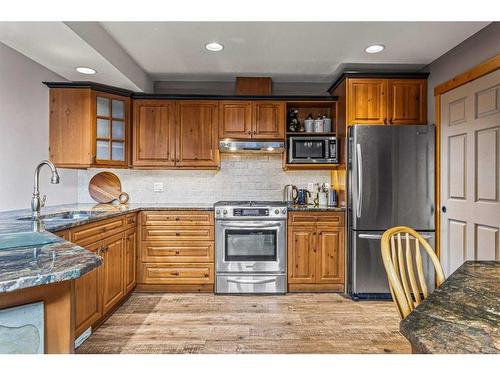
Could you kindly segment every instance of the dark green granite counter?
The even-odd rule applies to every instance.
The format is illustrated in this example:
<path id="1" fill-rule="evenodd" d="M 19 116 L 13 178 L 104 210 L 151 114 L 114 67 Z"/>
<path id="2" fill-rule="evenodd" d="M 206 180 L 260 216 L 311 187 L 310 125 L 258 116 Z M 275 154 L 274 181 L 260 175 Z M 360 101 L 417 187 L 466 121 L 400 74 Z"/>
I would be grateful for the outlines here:
<path id="1" fill-rule="evenodd" d="M 455 271 L 452 275 L 409 315 L 400 324 L 400 331 L 410 342 L 417 353 L 500 353 L 500 262 L 488 261 L 474 262 L 468 261 Z"/>
<path id="2" fill-rule="evenodd" d="M 49 217 L 56 213 L 64 212 L 85 211 L 90 212 L 90 217 L 65 220 L 42 220 L 35 229 L 33 223 L 29 218 L 31 214 L 30 210 L 21 210 L 0 212 L 0 293 L 14 291 L 20 289 L 79 278 L 102 264 L 102 258 L 87 250 L 50 233 L 132 212 L 143 210 L 210 210 L 214 207 L 210 204 L 181 204 L 148 204 L 115 206 L 111 205 L 78 204 L 47 207 L 42 209 L 42 216 Z M 24 246 L 14 245 L 18 239 L 35 231 L 39 234 L 40 242 Z"/>
<path id="3" fill-rule="evenodd" d="M 289 205 L 288 208 L 289 211 L 303 211 L 324 212 L 343 212 L 346 210 L 345 207 L 322 206 L 306 205 Z"/>

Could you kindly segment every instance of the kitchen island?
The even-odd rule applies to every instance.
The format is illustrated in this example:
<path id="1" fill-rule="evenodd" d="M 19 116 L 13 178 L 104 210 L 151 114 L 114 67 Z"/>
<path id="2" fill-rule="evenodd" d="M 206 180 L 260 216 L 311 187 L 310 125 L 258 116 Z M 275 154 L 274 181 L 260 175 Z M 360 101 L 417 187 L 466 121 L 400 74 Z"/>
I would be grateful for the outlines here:
<path id="1" fill-rule="evenodd" d="M 500 353 L 500 262 L 490 261 L 467 261 L 458 269 L 438 288 L 400 323 L 400 331 L 411 343 L 413 353 L 444 353 L 453 354 L 476 353 Z"/>

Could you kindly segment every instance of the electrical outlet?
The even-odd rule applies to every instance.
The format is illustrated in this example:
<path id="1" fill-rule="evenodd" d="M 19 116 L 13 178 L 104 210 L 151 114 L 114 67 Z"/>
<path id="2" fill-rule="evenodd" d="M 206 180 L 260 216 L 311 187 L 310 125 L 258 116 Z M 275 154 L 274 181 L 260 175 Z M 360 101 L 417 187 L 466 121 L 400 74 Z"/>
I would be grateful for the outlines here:
<path id="1" fill-rule="evenodd" d="M 164 190 L 164 184 L 161 182 L 156 182 L 153 184 L 153 188 L 154 192 L 163 192 Z"/>

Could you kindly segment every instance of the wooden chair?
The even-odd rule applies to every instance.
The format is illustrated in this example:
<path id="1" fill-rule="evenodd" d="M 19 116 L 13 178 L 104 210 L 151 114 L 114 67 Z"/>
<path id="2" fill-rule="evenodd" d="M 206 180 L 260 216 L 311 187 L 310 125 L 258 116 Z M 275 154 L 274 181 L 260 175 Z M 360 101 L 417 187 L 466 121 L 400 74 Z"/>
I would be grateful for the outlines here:
<path id="1" fill-rule="evenodd" d="M 423 294 L 424 299 L 428 297 L 428 290 L 423 269 L 422 255 L 419 248 L 422 246 L 432 261 L 435 271 L 435 275 L 437 286 L 441 285 L 445 279 L 442 267 L 434 251 L 427 241 L 419 234 L 411 228 L 403 226 L 399 226 L 388 229 L 383 235 L 381 241 L 382 256 L 389 283 L 390 288 L 393 299 L 396 304 L 401 319 L 403 319 L 417 306 L 422 302 L 421 294 Z M 414 263 L 416 266 L 418 281 L 415 276 Z M 414 241 L 415 246 L 412 252 L 411 241 Z"/>

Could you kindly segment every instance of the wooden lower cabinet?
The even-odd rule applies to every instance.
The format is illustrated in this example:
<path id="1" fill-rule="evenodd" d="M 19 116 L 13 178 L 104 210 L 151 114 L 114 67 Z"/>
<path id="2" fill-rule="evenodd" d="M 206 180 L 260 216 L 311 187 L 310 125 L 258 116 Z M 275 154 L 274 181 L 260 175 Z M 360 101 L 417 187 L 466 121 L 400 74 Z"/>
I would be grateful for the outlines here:
<path id="1" fill-rule="evenodd" d="M 124 260 L 125 264 L 124 269 L 124 285 L 125 293 L 132 291 L 136 284 L 137 245 L 137 237 L 136 228 L 127 230 L 125 234 L 125 256 Z"/>
<path id="2" fill-rule="evenodd" d="M 105 320 L 109 314 L 134 288 L 136 284 L 136 269 L 137 237 L 136 230 L 133 226 L 135 222 L 125 221 L 125 214 L 123 217 L 85 225 L 71 229 L 70 234 L 72 241 L 99 255 L 103 258 L 103 265 L 80 278 L 75 280 L 75 336 L 78 337 L 91 326 L 95 327 Z M 92 232 L 98 240 L 89 244 L 89 236 L 83 236 L 80 242 L 75 240 L 80 234 Z M 111 223 L 122 222 L 123 224 L 119 231 L 116 225 L 112 225 L 112 234 L 105 237 L 102 233 L 106 233 Z M 107 228 L 102 230 L 99 228 Z"/>
<path id="3" fill-rule="evenodd" d="M 141 213 L 140 222 L 140 244 L 138 266 L 138 289 L 142 291 L 213 291 L 214 281 L 214 222 L 213 213 L 209 211 L 145 211 Z"/>
<path id="4" fill-rule="evenodd" d="M 102 267 L 93 270 L 80 278 L 75 280 L 75 336 L 77 337 L 101 318 L 102 313 L 101 273 Z M 102 241 L 98 241 L 98 242 L 85 246 L 86 249 L 99 255 L 102 248 Z"/>
<path id="5" fill-rule="evenodd" d="M 323 213 L 318 220 L 313 212 L 309 213 L 299 213 L 300 217 L 294 218 L 292 214 L 289 222 L 299 221 L 314 223 L 309 225 L 290 225 L 288 229 L 288 288 L 289 292 L 298 291 L 333 291 L 340 292 L 344 291 L 345 245 L 344 235 L 345 227 L 341 225 L 321 223 L 321 219 L 333 223 L 343 223 L 343 213 L 332 213 L 328 219 Z M 309 215 L 311 220 L 306 220 Z"/>
<path id="6" fill-rule="evenodd" d="M 124 263 L 125 241 L 125 233 L 121 233 L 103 241 L 103 249 L 102 253 L 104 260 L 102 272 L 103 294 L 103 313 L 105 314 L 121 300 L 125 293 L 124 288 Z"/>

